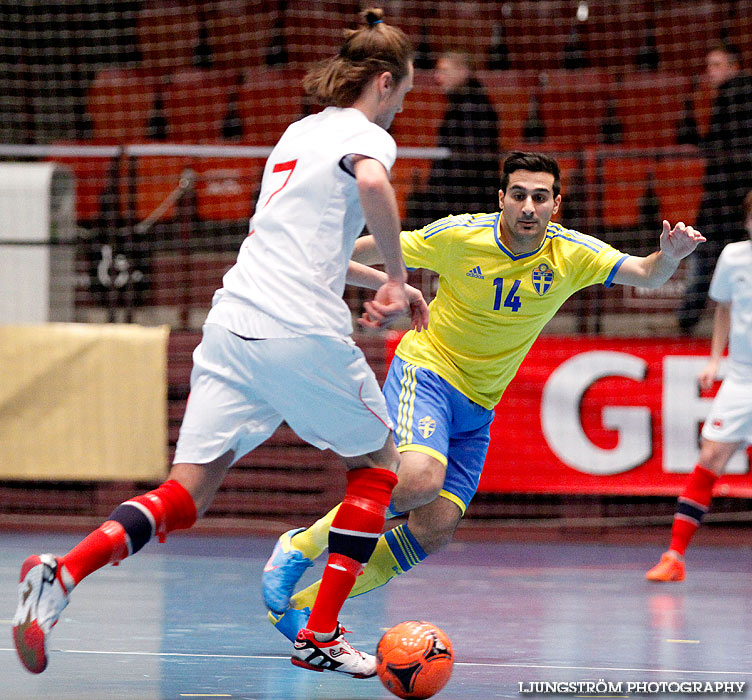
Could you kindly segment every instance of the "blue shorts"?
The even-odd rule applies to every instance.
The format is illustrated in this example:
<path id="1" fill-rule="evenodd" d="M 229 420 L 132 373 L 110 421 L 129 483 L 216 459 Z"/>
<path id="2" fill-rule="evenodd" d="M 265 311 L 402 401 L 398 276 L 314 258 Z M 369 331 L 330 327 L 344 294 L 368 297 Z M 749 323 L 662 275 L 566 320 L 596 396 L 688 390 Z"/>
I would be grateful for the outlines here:
<path id="1" fill-rule="evenodd" d="M 464 512 L 476 492 L 490 441 L 490 428 L 495 412 L 477 404 L 432 371 L 406 362 L 396 355 L 391 363 L 383 390 L 390 417 L 394 426 L 394 438 L 399 451 L 418 451 L 429 455 L 446 465 L 445 481 L 440 495 L 452 501 Z"/>

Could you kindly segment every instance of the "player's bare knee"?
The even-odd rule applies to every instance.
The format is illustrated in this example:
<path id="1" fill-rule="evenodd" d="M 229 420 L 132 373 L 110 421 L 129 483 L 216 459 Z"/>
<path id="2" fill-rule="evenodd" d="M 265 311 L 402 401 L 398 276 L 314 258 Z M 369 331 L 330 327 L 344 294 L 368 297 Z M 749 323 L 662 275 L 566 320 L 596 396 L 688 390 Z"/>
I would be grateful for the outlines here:
<path id="1" fill-rule="evenodd" d="M 168 478 L 178 481 L 190 494 L 194 502 L 198 517 L 202 517 L 211 504 L 226 475 L 227 471 L 234 460 L 235 455 L 234 451 L 230 450 L 212 462 L 202 465 L 186 463 L 180 463 L 174 464 Z"/>
<path id="2" fill-rule="evenodd" d="M 720 476 L 725 472 L 726 465 L 741 444 L 736 442 L 730 443 L 723 443 L 705 439 L 702 443 L 699 462 L 702 466 Z"/>
<path id="3" fill-rule="evenodd" d="M 444 476 L 443 472 L 439 472 L 428 465 L 401 469 L 398 473 L 399 480 L 392 494 L 394 507 L 401 512 L 408 512 L 434 501 L 443 486 Z"/>

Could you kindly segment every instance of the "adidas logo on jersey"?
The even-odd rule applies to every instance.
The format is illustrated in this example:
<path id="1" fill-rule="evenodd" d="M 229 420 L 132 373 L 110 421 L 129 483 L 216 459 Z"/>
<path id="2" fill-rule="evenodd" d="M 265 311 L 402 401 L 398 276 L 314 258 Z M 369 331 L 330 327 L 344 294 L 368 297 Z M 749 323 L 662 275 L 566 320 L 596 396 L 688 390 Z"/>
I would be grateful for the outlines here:
<path id="1" fill-rule="evenodd" d="M 481 271 L 480 266 L 476 266 L 476 267 L 467 272 L 466 275 L 467 276 L 479 279 L 484 279 L 484 277 Z"/>

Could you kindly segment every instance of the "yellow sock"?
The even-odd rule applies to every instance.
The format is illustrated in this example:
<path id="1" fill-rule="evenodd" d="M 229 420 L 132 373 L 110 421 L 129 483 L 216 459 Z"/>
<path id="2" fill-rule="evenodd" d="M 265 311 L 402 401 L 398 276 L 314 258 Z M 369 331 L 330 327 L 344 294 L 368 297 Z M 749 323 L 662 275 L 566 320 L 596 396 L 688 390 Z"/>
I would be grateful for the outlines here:
<path id="1" fill-rule="evenodd" d="M 426 555 L 409 532 L 406 525 L 402 525 L 389 531 L 378 539 L 375 550 L 363 571 L 357 578 L 355 584 L 348 597 L 358 596 L 386 584 L 392 579 L 408 570 L 424 559 Z M 291 607 L 298 609 L 305 607 L 312 608 L 321 583 L 320 579 L 291 597 Z M 398 557 L 402 558 L 402 564 L 398 561 Z M 395 555 L 393 547 L 397 550 Z"/>
<path id="2" fill-rule="evenodd" d="M 299 551 L 306 557 L 313 561 L 328 547 L 328 541 L 329 529 L 334 518 L 339 508 L 339 503 L 336 507 L 308 528 L 298 533 L 291 538 L 291 543 L 293 547 Z"/>

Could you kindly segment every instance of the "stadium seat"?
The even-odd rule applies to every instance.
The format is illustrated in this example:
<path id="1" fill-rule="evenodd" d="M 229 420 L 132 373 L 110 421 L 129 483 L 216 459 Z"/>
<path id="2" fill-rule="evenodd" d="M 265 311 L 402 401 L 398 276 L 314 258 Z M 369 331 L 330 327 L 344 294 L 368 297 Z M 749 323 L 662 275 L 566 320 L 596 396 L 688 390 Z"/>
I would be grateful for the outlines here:
<path id="1" fill-rule="evenodd" d="M 432 161 L 428 159 L 402 158 L 398 157 L 391 171 L 391 182 L 394 188 L 397 199 L 401 220 L 405 219 L 407 212 L 407 201 L 411 193 L 425 184 L 431 167 Z"/>
<path id="2" fill-rule="evenodd" d="M 621 124 L 623 131 L 623 146 L 649 148 L 674 145 L 677 143 L 677 126 L 683 112 L 685 99 L 691 95 L 691 85 L 689 77 L 675 72 L 659 72 L 631 71 L 620 76 L 619 82 L 615 83 L 611 92 L 615 114 Z"/>
<path id="3" fill-rule="evenodd" d="M 499 138 L 502 151 L 510 150 L 523 145 L 523 137 L 524 127 L 529 111 L 531 88 L 513 84 L 506 85 L 490 84 L 485 81 L 489 97 L 492 102 L 499 118 L 500 132 Z"/>
<path id="4" fill-rule="evenodd" d="M 100 200 L 104 192 L 110 184 L 113 164 L 112 159 L 108 157 L 76 156 L 53 156 L 50 160 L 69 168 L 75 177 L 76 207 L 76 219 L 80 222 L 92 222 L 98 220 L 101 213 Z M 56 142 L 55 145 L 65 146 L 92 145 L 71 142 Z"/>
<path id="5" fill-rule="evenodd" d="M 126 190 L 121 195 L 121 200 L 126 207 L 132 201 L 134 209 L 133 214 L 138 222 L 142 222 L 160 206 L 178 187 L 184 171 L 191 166 L 191 161 L 186 157 L 164 156 L 142 156 L 135 159 L 133 181 L 129 177 L 123 186 Z M 176 208 L 174 202 L 166 209 L 161 218 L 168 219 L 175 217 L 176 213 Z M 135 187 L 133 198 L 128 189 L 131 185 Z"/>
<path id="6" fill-rule="evenodd" d="M 167 122 L 167 138 L 171 142 L 206 143 L 221 141 L 223 120 L 227 114 L 229 91 L 237 80 L 237 72 L 230 70 L 209 70 L 192 68 L 177 71 L 171 74 L 163 92 L 165 117 Z"/>
<path id="7" fill-rule="evenodd" d="M 602 171 L 599 175 L 600 195 L 602 200 L 603 224 L 606 228 L 624 228 L 636 226 L 640 217 L 640 202 L 645 193 L 650 173 L 655 171 L 655 159 L 647 157 L 607 157 L 603 159 Z"/>
<path id="8" fill-rule="evenodd" d="M 303 97 L 302 78 L 304 73 L 301 69 L 256 67 L 245 71 L 242 84 L 238 94 L 238 109 L 243 125 L 243 141 L 248 144 L 259 146 L 273 146 L 289 124 L 303 115 Z"/>
<path id="9" fill-rule="evenodd" d="M 432 71 L 416 71 L 413 90 L 408 93 L 404 101 L 403 111 L 396 116 L 390 130 L 399 147 L 436 147 L 438 138 L 438 130 L 446 109 L 446 97 L 434 80 Z"/>
<path id="10" fill-rule="evenodd" d="M 575 201 L 575 181 L 582 179 L 584 175 L 581 171 L 582 165 L 581 159 L 577 156 L 563 155 L 551 153 L 556 159 L 560 169 L 560 178 L 562 185 L 562 203 L 558 213 L 552 217 L 553 220 L 559 222 L 566 220 L 573 207 L 582 203 Z"/>
<path id="11" fill-rule="evenodd" d="M 150 0 L 144 4 L 138 15 L 136 31 L 143 66 L 151 71 L 164 74 L 193 65 L 195 51 L 199 41 L 199 21 L 195 6 L 187 5 L 176 0 Z"/>
<path id="12" fill-rule="evenodd" d="M 147 136 L 147 127 L 154 104 L 156 90 L 159 80 L 157 75 L 141 69 L 111 68 L 102 70 L 96 75 L 89 89 L 87 107 L 92 120 L 93 138 L 97 143 L 110 144 L 137 143 L 143 141 Z"/>
<path id="13" fill-rule="evenodd" d="M 666 219 L 672 224 L 682 221 L 688 224 L 695 224 L 703 192 L 704 160 L 698 156 L 687 155 L 658 158 L 655 168 L 655 185 L 660 204 L 660 212 L 661 218 Z"/>
<path id="14" fill-rule="evenodd" d="M 292 67 L 307 68 L 314 62 L 337 54 L 342 44 L 345 30 L 356 26 L 358 20 L 356 4 L 353 4 L 353 13 L 349 15 L 343 11 L 342 3 L 335 0 L 319 0 L 315 3 L 305 0 L 288 0 L 285 4 L 283 37 L 288 63 Z"/>
<path id="15" fill-rule="evenodd" d="M 228 220 L 249 219 L 253 211 L 264 165 L 264 159 L 208 158 L 194 161 L 191 166 L 197 175 L 196 186 L 197 210 L 199 218 L 206 220 Z"/>
<path id="16" fill-rule="evenodd" d="M 547 145 L 575 149 L 598 142 L 601 128 L 606 112 L 609 78 L 605 71 L 598 69 L 583 69 L 575 71 L 563 70 L 547 71 L 541 75 L 541 81 L 535 92 L 539 100 L 540 118 L 545 126 L 545 141 Z"/>
<path id="17" fill-rule="evenodd" d="M 219 3 L 212 3 L 206 10 L 206 29 L 214 68 L 233 68 L 262 65 L 265 61 L 279 3 L 272 0 L 225 0 Z"/>

